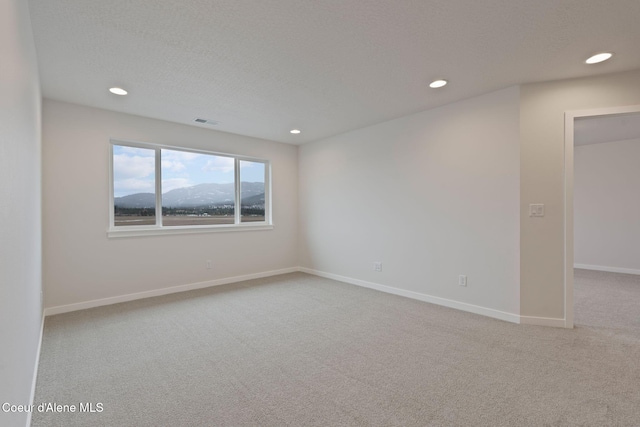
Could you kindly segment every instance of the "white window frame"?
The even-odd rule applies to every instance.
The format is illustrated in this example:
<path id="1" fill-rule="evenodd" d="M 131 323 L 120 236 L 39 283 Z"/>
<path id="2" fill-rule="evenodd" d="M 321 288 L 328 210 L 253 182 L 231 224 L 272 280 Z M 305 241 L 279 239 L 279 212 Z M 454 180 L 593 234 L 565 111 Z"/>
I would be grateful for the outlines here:
<path id="1" fill-rule="evenodd" d="M 268 160 L 246 156 L 183 147 L 111 138 L 109 142 L 109 223 L 107 233 L 107 237 L 128 237 L 173 234 L 184 234 L 217 232 L 273 230 L 271 194 L 271 162 Z M 175 226 L 162 226 L 162 180 L 161 153 L 163 149 L 234 158 L 235 199 L 234 204 L 234 224 L 191 225 Z M 152 225 L 126 226 L 115 227 L 114 198 L 114 192 L 113 149 L 114 145 L 155 150 L 155 214 L 156 223 Z M 240 180 L 240 161 L 247 161 L 265 164 L 265 221 L 241 223 L 241 219 Z"/>

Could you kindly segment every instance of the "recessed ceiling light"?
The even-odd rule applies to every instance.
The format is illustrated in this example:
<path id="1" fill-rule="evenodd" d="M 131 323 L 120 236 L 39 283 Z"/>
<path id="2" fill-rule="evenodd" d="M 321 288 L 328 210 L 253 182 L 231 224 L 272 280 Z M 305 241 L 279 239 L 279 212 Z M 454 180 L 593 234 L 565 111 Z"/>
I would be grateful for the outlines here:
<path id="1" fill-rule="evenodd" d="M 594 64 L 602 62 L 607 60 L 611 58 L 613 54 L 611 53 L 600 53 L 595 55 L 594 55 L 589 58 L 585 61 L 588 64 Z"/>
<path id="2" fill-rule="evenodd" d="M 117 95 L 127 95 L 128 93 L 127 91 L 121 88 L 117 87 L 113 87 L 109 89 L 110 92 Z"/>
<path id="3" fill-rule="evenodd" d="M 430 83 L 429 86 L 432 88 L 439 88 L 444 86 L 448 83 L 447 81 L 443 79 L 438 79 L 440 80 L 436 80 Z"/>
<path id="4" fill-rule="evenodd" d="M 301 132 L 301 131 L 297 129 L 294 129 L 289 132 L 292 134 L 300 134 Z"/>

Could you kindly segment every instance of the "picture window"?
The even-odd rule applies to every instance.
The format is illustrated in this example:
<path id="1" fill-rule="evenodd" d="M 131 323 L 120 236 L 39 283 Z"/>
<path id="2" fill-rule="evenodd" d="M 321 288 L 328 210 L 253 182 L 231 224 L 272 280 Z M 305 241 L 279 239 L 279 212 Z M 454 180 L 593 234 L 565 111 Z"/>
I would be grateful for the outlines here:
<path id="1" fill-rule="evenodd" d="M 139 230 L 184 229 L 245 227 L 271 225 L 270 198 L 270 163 L 266 160 L 226 154 L 148 144 L 111 141 L 111 200 L 110 231 Z"/>

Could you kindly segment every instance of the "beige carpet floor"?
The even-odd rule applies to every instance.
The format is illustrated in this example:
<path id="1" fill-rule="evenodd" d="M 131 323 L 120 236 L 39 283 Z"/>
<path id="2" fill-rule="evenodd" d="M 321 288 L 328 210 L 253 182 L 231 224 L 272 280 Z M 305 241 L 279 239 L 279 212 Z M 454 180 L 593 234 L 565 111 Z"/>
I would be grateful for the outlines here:
<path id="1" fill-rule="evenodd" d="M 517 325 L 300 273 L 292 274 L 47 317 L 46 321 L 34 403 L 55 402 L 59 404 L 102 403 L 102 413 L 33 413 L 32 426 L 520 426 L 640 426 L 640 277 L 576 271 L 576 326 L 574 330 Z"/>

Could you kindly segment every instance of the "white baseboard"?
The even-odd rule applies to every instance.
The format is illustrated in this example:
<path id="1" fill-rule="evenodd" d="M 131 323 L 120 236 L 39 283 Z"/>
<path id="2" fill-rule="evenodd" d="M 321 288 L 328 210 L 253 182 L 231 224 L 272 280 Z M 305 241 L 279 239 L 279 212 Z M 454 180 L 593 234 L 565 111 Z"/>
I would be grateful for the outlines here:
<path id="1" fill-rule="evenodd" d="M 566 322 L 564 318 L 551 318 L 528 316 L 520 316 L 520 323 L 522 324 L 542 326 L 557 327 L 563 328 L 567 327 Z"/>
<path id="2" fill-rule="evenodd" d="M 234 283 L 249 280 L 267 277 L 300 271 L 297 267 L 293 267 L 283 269 L 232 277 L 165 288 L 111 297 L 64 305 L 46 308 L 44 312 L 46 316 L 64 313 L 113 304 L 181 292 Z"/>
<path id="3" fill-rule="evenodd" d="M 410 298 L 430 303 L 490 317 L 514 323 L 520 323 L 520 316 L 514 314 L 479 306 L 424 294 L 378 284 L 361 280 L 333 274 L 311 269 L 303 267 L 299 267 L 298 271 L 347 283 L 372 289 L 392 294 Z"/>
<path id="4" fill-rule="evenodd" d="M 34 367 L 29 403 L 29 405 L 34 405 L 36 387 L 40 356 L 41 349 L 43 337 L 44 326 L 45 316 L 43 310 L 42 317 L 41 326 Z M 27 412 L 26 427 L 30 427 L 32 415 L 32 411 Z"/>
<path id="5" fill-rule="evenodd" d="M 388 293 L 439 305 L 514 323 L 558 327 L 566 327 L 565 319 L 524 316 L 448 299 L 392 287 L 375 283 L 311 269 L 304 267 L 292 267 L 283 269 L 189 284 L 124 295 L 46 308 L 43 315 L 48 316 L 102 306 L 152 297 L 211 287 L 295 272 L 302 272 Z M 576 268 L 585 268 L 582 266 L 576 265 Z M 34 377 L 34 386 L 33 391 L 35 391 L 35 374 Z M 40 346 L 37 351 L 39 359 Z"/>
<path id="6" fill-rule="evenodd" d="M 598 271 L 609 272 L 629 274 L 640 275 L 640 270 L 615 267 L 601 266 L 594 265 L 578 264 L 574 264 L 574 268 L 579 269 L 593 270 Z"/>

